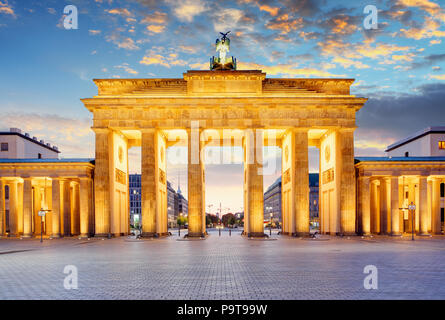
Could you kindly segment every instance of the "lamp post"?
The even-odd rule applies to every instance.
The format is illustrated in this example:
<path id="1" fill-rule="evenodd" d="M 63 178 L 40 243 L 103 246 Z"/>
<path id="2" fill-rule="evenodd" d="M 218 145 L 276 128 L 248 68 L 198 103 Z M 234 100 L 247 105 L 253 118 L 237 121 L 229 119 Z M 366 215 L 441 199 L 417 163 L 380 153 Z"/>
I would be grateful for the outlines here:
<path id="1" fill-rule="evenodd" d="M 414 231 L 415 227 L 414 222 L 414 215 L 416 208 L 416 204 L 415 206 L 413 202 L 411 202 L 411 203 L 408 207 L 409 211 L 411 212 L 412 220 L 412 241 L 414 241 Z"/>
<path id="2" fill-rule="evenodd" d="M 273 214 L 271 211 L 270 216 L 270 237 L 272 234 L 272 222 Z"/>
<path id="3" fill-rule="evenodd" d="M 42 207 L 39 212 L 38 213 L 38 214 L 41 218 L 41 237 L 40 242 L 43 243 L 43 235 L 44 223 L 44 219 L 46 215 L 46 213 L 50 211 L 51 210 L 44 210 Z"/>
<path id="4" fill-rule="evenodd" d="M 180 238 L 180 228 L 182 221 L 182 213 L 180 213 L 180 217 L 178 223 L 178 235 Z"/>

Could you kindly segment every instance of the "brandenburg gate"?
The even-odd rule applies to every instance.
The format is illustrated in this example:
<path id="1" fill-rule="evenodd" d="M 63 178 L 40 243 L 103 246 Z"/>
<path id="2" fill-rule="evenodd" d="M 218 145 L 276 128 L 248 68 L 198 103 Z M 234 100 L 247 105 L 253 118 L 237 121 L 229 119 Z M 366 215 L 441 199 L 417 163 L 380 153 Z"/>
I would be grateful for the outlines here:
<path id="1" fill-rule="evenodd" d="M 264 237 L 263 214 L 263 165 L 262 152 L 263 146 L 279 146 L 282 152 L 282 229 L 284 234 L 302 236 L 309 234 L 309 179 L 308 146 L 319 147 L 320 169 L 320 204 L 321 232 L 333 234 L 356 234 L 356 185 L 354 159 L 354 131 L 356 127 L 356 113 L 367 100 L 349 94 L 353 79 L 281 79 L 267 78 L 265 73 L 257 70 L 221 70 L 215 69 L 207 71 L 188 71 L 179 79 L 97 79 L 98 96 L 81 100 L 92 115 L 96 142 L 94 181 L 95 236 L 128 234 L 128 148 L 135 146 L 141 146 L 142 202 L 142 228 L 144 236 L 162 236 L 167 234 L 166 148 L 180 145 L 188 147 L 188 165 L 189 237 L 202 237 L 205 233 L 205 173 L 204 159 L 205 147 L 213 145 L 242 146 L 244 151 L 244 206 L 245 234 L 252 237 Z"/>

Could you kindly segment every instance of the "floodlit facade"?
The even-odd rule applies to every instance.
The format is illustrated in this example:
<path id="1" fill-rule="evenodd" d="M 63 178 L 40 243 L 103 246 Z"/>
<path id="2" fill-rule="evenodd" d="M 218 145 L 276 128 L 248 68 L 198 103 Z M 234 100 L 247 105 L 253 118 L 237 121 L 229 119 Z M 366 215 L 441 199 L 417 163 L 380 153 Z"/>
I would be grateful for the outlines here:
<path id="1" fill-rule="evenodd" d="M 354 234 L 356 230 L 355 175 L 353 151 L 353 133 L 355 129 L 355 114 L 367 100 L 350 95 L 349 90 L 353 79 L 268 79 L 265 73 L 257 70 L 232 71 L 188 71 L 179 79 L 107 79 L 95 80 L 99 94 L 92 98 L 82 100 L 86 107 L 93 115 L 93 129 L 96 135 L 95 202 L 96 234 L 121 234 L 122 228 L 118 223 L 126 214 L 126 207 L 119 205 L 126 193 L 125 177 L 128 173 L 127 151 L 130 146 L 142 146 L 142 222 L 144 236 L 167 235 L 166 148 L 174 145 L 188 146 L 188 211 L 189 237 L 205 235 L 205 198 L 204 163 L 201 158 L 206 146 L 229 144 L 233 146 L 242 146 L 244 150 L 244 183 L 245 233 L 250 236 L 263 236 L 263 204 L 262 155 L 255 151 L 267 145 L 282 147 L 283 233 L 291 235 L 307 235 L 309 231 L 309 195 L 308 146 L 316 146 L 320 149 L 321 169 L 324 183 L 319 187 L 323 196 L 321 210 L 330 220 L 322 229 L 327 233 Z"/>
<path id="2" fill-rule="evenodd" d="M 399 235 L 414 229 L 419 234 L 441 234 L 443 229 L 445 157 L 414 157 L 354 158 L 354 131 L 356 127 L 356 113 L 367 100 L 350 94 L 351 79 L 274 79 L 257 70 L 217 70 L 213 71 L 188 71 L 179 79 L 106 79 L 94 80 L 98 88 L 98 95 L 81 101 L 92 114 L 96 143 L 96 159 L 0 159 L 0 235 L 25 236 L 39 235 L 42 218 L 44 222 L 44 233 L 49 236 L 120 236 L 128 234 L 130 222 L 130 196 L 128 165 L 128 148 L 141 146 L 140 207 L 143 236 L 168 236 L 168 214 L 173 208 L 168 196 L 167 167 L 167 149 L 174 146 L 187 147 L 187 156 L 178 158 L 187 164 L 188 184 L 188 203 L 178 190 L 178 204 L 174 210 L 188 215 L 188 237 L 201 237 L 205 235 L 205 170 L 206 148 L 210 146 L 242 147 L 244 168 L 244 233 L 251 237 L 264 237 L 264 216 L 263 171 L 269 169 L 261 163 L 263 146 L 278 146 L 282 151 L 281 205 L 282 235 L 305 236 L 309 234 L 312 208 L 308 155 L 308 148 L 313 145 L 319 149 L 320 169 L 318 189 L 319 224 L 321 233 L 334 235 L 377 234 Z M 414 214 L 405 209 L 411 202 L 417 205 Z M 44 218 L 39 217 L 39 210 L 48 212 Z"/>

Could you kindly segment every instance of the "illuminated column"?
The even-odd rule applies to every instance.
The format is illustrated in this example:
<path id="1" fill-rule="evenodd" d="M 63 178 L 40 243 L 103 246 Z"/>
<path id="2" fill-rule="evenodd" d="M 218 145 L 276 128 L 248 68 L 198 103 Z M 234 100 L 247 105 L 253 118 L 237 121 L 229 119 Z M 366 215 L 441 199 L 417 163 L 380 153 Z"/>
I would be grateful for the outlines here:
<path id="1" fill-rule="evenodd" d="M 18 236 L 18 182 L 16 181 L 12 181 L 9 185 L 9 207 L 10 205 L 9 219 L 10 235 L 11 237 Z"/>
<path id="2" fill-rule="evenodd" d="M 397 236 L 401 234 L 400 230 L 400 226 L 399 215 L 400 217 L 399 208 L 399 184 L 398 182 L 399 180 L 397 176 L 395 177 L 391 177 L 390 180 L 390 188 L 391 192 L 390 196 L 391 210 L 391 235 L 396 236 Z"/>
<path id="3" fill-rule="evenodd" d="M 71 209 L 72 213 L 71 216 L 71 233 L 74 235 L 79 235 L 80 233 L 80 210 L 79 206 L 80 190 L 80 184 L 76 182 L 73 185 L 71 195 L 72 195 L 71 202 Z"/>
<path id="4" fill-rule="evenodd" d="M 200 137 L 202 131 L 198 128 L 193 128 L 188 131 L 188 237 L 200 237 L 204 235 L 205 229 L 205 225 L 203 225 L 203 215 L 205 215 L 205 204 L 204 191 L 205 185 L 203 156 L 204 150 L 204 143 Z"/>
<path id="5" fill-rule="evenodd" d="M 63 208 L 63 235 L 66 236 L 71 236 L 71 219 L 72 215 L 71 208 L 71 182 L 68 180 L 64 180 L 63 183 L 63 198 L 62 202 Z"/>
<path id="6" fill-rule="evenodd" d="M 253 237 L 264 237 L 264 222 L 263 199 L 263 159 L 262 154 L 263 150 L 263 131 L 258 129 L 245 130 L 245 149 L 246 153 L 245 162 L 247 195 L 245 213 L 245 221 L 247 216 L 249 225 L 248 236 Z"/>
<path id="7" fill-rule="evenodd" d="M 24 178 L 23 197 L 23 220 L 24 232 L 23 237 L 28 238 L 32 237 L 32 217 L 33 213 L 32 200 L 33 199 L 32 192 L 33 192 L 32 187 L 32 182 L 31 178 Z"/>
<path id="8" fill-rule="evenodd" d="M 340 171 L 340 216 L 341 232 L 346 235 L 352 235 L 356 233 L 356 203 L 355 205 L 356 197 L 355 175 L 354 152 L 354 130 L 353 128 L 338 130 L 337 141 L 337 157 L 339 162 L 338 167 Z"/>
<path id="9" fill-rule="evenodd" d="M 359 188 L 359 197 L 358 202 L 359 217 L 361 217 L 361 227 L 363 235 L 369 235 L 371 232 L 371 223 L 370 200 L 370 178 L 367 176 L 363 176 L 358 178 Z"/>
<path id="10" fill-rule="evenodd" d="M 432 225 L 433 233 L 436 234 L 441 234 L 441 218 L 440 197 L 440 184 L 441 180 L 437 178 L 433 178 L 432 181 L 432 218 L 433 222 Z"/>
<path id="11" fill-rule="evenodd" d="M 376 180 L 375 180 L 371 182 L 371 233 L 376 234 L 380 233 L 380 209 L 379 196 L 378 189 L 379 187 Z"/>
<path id="12" fill-rule="evenodd" d="M 90 179 L 82 177 L 81 176 L 79 186 L 79 198 L 80 220 L 80 237 L 86 238 L 90 236 L 92 230 L 89 229 L 90 223 L 90 200 L 91 196 L 90 187 Z"/>
<path id="13" fill-rule="evenodd" d="M 50 214 L 51 214 L 52 218 L 52 232 L 51 237 L 55 238 L 59 238 L 60 236 L 60 226 L 61 204 L 61 182 L 59 178 L 52 178 L 52 210 Z"/>
<path id="14" fill-rule="evenodd" d="M 307 130 L 294 129 L 293 134 L 295 141 L 293 151 L 294 156 L 293 157 L 293 184 L 295 187 L 295 208 L 296 236 L 305 236 L 309 235 L 310 214 L 309 213 L 309 174 L 308 151 L 308 134 Z"/>
<path id="15" fill-rule="evenodd" d="M 388 178 L 381 178 L 380 181 L 380 223 L 381 221 L 380 228 L 380 234 L 388 234 L 389 232 L 390 219 L 389 218 L 391 210 L 390 207 L 390 188 L 388 188 L 389 180 Z"/>
<path id="16" fill-rule="evenodd" d="M 428 202 L 427 200 L 428 206 L 427 227 L 427 229 L 429 233 L 432 232 L 432 182 L 431 180 L 427 180 L 427 192 Z"/>
<path id="17" fill-rule="evenodd" d="M 107 236 L 110 232 L 110 147 L 111 131 L 107 128 L 92 128 L 95 132 L 96 143 L 95 148 L 96 151 L 95 156 L 94 184 L 95 214 L 95 236 Z"/>
<path id="18" fill-rule="evenodd" d="M 4 235 L 5 231 L 5 224 L 6 226 L 5 219 L 5 185 L 2 179 L 0 179 L 0 237 Z"/>
<path id="19" fill-rule="evenodd" d="M 142 221 L 142 228 L 143 236 L 151 237 L 156 235 L 156 209 L 157 205 L 156 201 L 157 195 L 158 183 L 156 171 L 157 166 L 156 161 L 157 157 L 156 156 L 157 151 L 155 138 L 156 136 L 156 129 L 145 129 L 141 131 L 141 146 L 142 150 L 141 155 L 141 199 Z"/>
<path id="20" fill-rule="evenodd" d="M 428 233 L 428 221 L 427 223 L 428 217 L 428 187 L 427 178 L 426 176 L 423 176 L 419 177 L 419 231 L 420 235 L 427 235 Z"/>

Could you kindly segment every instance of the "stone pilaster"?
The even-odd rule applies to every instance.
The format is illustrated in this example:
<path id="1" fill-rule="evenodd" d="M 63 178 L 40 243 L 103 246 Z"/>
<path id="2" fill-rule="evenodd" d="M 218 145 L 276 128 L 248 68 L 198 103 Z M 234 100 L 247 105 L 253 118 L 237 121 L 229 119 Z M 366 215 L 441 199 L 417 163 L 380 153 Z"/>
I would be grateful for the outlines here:
<path id="1" fill-rule="evenodd" d="M 108 128 L 92 128 L 95 131 L 96 145 L 94 178 L 95 182 L 94 184 L 95 192 L 95 236 L 108 236 L 110 232 L 110 147 L 111 133 Z"/>
<path id="2" fill-rule="evenodd" d="M 33 195 L 32 184 L 32 180 L 29 178 L 24 178 L 23 197 L 23 222 L 24 230 L 23 237 L 28 238 L 32 237 L 32 220 L 33 210 L 32 203 Z"/>
<path id="3" fill-rule="evenodd" d="M 377 234 L 380 233 L 380 207 L 378 189 L 378 185 L 376 181 L 372 181 L 371 184 L 371 233 Z"/>
<path id="4" fill-rule="evenodd" d="M 358 200 L 358 204 L 359 215 L 361 218 L 361 232 L 365 235 L 371 235 L 371 226 L 370 197 L 370 179 L 367 175 L 362 177 L 359 177 L 358 181 L 359 187 Z"/>
<path id="5" fill-rule="evenodd" d="M 157 207 L 156 198 L 157 189 L 156 170 L 156 146 L 155 142 L 156 134 L 155 129 L 145 129 L 141 131 L 141 174 L 141 199 L 142 221 L 142 228 L 143 236 L 156 236 L 156 205 Z"/>
<path id="6" fill-rule="evenodd" d="M 79 199 L 80 221 L 80 237 L 86 238 L 90 236 L 92 230 L 89 229 L 90 221 L 89 223 L 90 215 L 90 204 L 89 204 L 91 196 L 90 187 L 90 178 L 80 178 L 79 189 Z"/>
<path id="7" fill-rule="evenodd" d="M 296 228 L 295 233 L 296 236 L 305 236 L 309 235 L 310 214 L 309 213 L 309 177 L 308 154 L 308 133 L 306 129 L 294 129 L 292 133 L 294 137 L 293 152 L 293 165 L 294 167 L 292 181 L 295 189 L 295 224 Z"/>
<path id="8" fill-rule="evenodd" d="M 245 146 L 246 158 L 245 156 L 246 176 L 247 198 L 246 200 L 247 208 L 245 208 L 245 220 L 247 215 L 249 225 L 248 236 L 253 237 L 264 237 L 264 231 L 263 188 L 263 159 L 262 155 L 263 143 L 263 132 L 258 129 L 254 129 L 252 130 L 246 130 L 245 139 Z"/>
<path id="9" fill-rule="evenodd" d="M 341 233 L 347 235 L 352 235 L 356 233 L 356 196 L 355 175 L 354 152 L 354 128 L 350 128 L 346 129 L 338 130 L 337 141 L 337 158 L 339 162 L 338 166 L 340 169 L 340 217 Z"/>
<path id="10" fill-rule="evenodd" d="M 428 187 L 427 178 L 426 176 L 423 176 L 419 177 L 419 234 L 422 235 L 428 235 Z"/>
<path id="11" fill-rule="evenodd" d="M 400 221 L 399 198 L 399 180 L 397 176 L 394 176 L 390 178 L 390 182 L 391 194 L 390 192 L 391 199 L 390 204 L 391 202 L 391 235 L 393 236 L 397 236 L 401 235 L 400 228 Z"/>
<path id="12" fill-rule="evenodd" d="M 203 215 L 205 216 L 205 203 L 204 192 L 205 184 L 203 155 L 204 151 L 204 143 L 200 138 L 202 131 L 198 128 L 193 128 L 188 131 L 188 237 L 200 237 L 204 236 L 205 226 Z"/>
<path id="13" fill-rule="evenodd" d="M 74 235 L 80 235 L 80 207 L 79 209 L 80 203 L 79 205 L 80 199 L 80 184 L 76 182 L 76 183 L 73 184 L 72 193 L 71 206 L 72 210 L 71 221 L 71 233 Z"/>
<path id="14" fill-rule="evenodd" d="M 440 197 L 440 179 L 436 178 L 432 178 L 432 217 L 433 221 L 432 225 L 433 233 L 438 235 L 441 234 L 441 218 Z"/>
<path id="15" fill-rule="evenodd" d="M 5 218 L 5 185 L 3 180 L 1 178 L 0 180 L 0 237 L 4 235 L 5 231 L 5 225 L 6 227 Z"/>
<path id="16" fill-rule="evenodd" d="M 52 218 L 52 232 L 51 237 L 55 238 L 59 238 L 60 236 L 60 227 L 61 205 L 61 183 L 60 179 L 56 178 L 52 178 L 52 213 L 51 211 Z"/>

